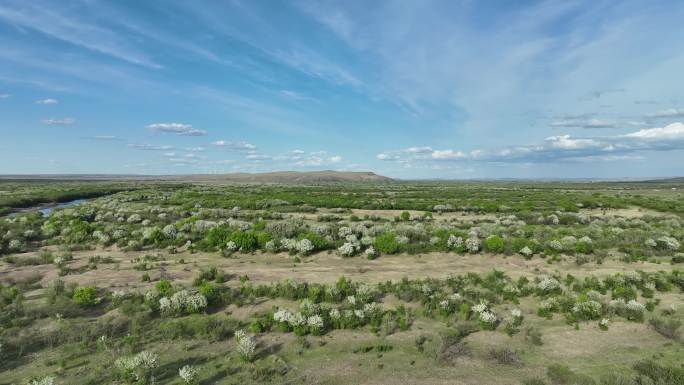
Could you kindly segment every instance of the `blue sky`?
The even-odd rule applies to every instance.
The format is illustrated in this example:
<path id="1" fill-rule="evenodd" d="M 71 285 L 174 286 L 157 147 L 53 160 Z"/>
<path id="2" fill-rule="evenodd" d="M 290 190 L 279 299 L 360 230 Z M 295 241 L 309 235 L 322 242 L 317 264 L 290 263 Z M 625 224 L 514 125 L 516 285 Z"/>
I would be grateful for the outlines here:
<path id="1" fill-rule="evenodd" d="M 170 174 L 288 170 L 368 170 L 398 178 L 603 177 L 671 176 L 684 174 L 684 2 L 678 1 L 257 1 L 44 1 L 0 0 L 0 174 L 37 173 L 101 173 Z"/>

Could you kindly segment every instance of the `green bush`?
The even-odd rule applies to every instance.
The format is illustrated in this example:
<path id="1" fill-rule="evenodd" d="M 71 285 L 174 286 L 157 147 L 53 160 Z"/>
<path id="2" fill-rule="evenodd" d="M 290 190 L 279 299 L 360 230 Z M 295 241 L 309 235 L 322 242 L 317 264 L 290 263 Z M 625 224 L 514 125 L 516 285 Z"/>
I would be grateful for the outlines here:
<path id="1" fill-rule="evenodd" d="M 398 252 L 400 248 L 400 244 L 396 240 L 396 236 L 393 232 L 388 232 L 378 235 L 374 242 L 374 246 L 377 251 L 381 253 L 389 254 L 393 254 Z"/>
<path id="2" fill-rule="evenodd" d="M 505 248 L 505 244 L 503 238 L 496 235 L 492 235 L 485 240 L 484 245 L 486 250 L 495 253 L 503 253 Z"/>
<path id="3" fill-rule="evenodd" d="M 234 232 L 230 236 L 229 241 L 233 241 L 236 245 L 239 250 L 245 252 L 250 252 L 256 250 L 258 245 L 258 240 L 256 236 L 253 232 L 249 231 L 241 231 L 239 230 Z"/>
<path id="4" fill-rule="evenodd" d="M 98 304 L 100 300 L 97 295 L 97 288 L 93 286 L 89 286 L 85 287 L 80 287 L 75 290 L 73 297 L 74 302 L 78 305 L 82 307 L 90 307 L 94 306 Z"/>
<path id="5" fill-rule="evenodd" d="M 162 279 L 154 285 L 158 293 L 163 297 L 170 297 L 173 293 L 174 291 L 171 282 L 165 279 Z"/>

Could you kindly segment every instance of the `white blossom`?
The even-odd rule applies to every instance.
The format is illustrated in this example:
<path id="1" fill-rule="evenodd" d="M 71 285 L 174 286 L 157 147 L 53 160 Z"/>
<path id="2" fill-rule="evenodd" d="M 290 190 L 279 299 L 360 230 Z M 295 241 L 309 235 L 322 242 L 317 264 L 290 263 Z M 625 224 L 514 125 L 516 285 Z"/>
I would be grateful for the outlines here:
<path id="1" fill-rule="evenodd" d="M 297 242 L 296 246 L 296 250 L 300 253 L 305 255 L 309 253 L 314 250 L 314 245 L 309 239 L 305 238 Z"/>
<path id="2" fill-rule="evenodd" d="M 192 384 L 197 381 L 198 375 L 198 371 L 194 367 L 189 365 L 186 365 L 179 369 L 179 376 L 185 384 Z"/>
<path id="3" fill-rule="evenodd" d="M 458 248 L 462 246 L 463 244 L 463 239 L 452 234 L 448 237 L 447 243 L 447 247 L 451 249 Z"/>
<path id="4" fill-rule="evenodd" d="M 236 251 L 238 248 L 237 244 L 233 241 L 231 240 L 226 243 L 226 250 L 230 251 L 231 252 Z"/>
<path id="5" fill-rule="evenodd" d="M 468 238 L 465 242 L 465 246 L 468 252 L 473 253 L 475 253 L 479 251 L 480 243 L 478 239 L 476 238 Z"/>
<path id="6" fill-rule="evenodd" d="M 529 257 L 533 255 L 533 251 L 527 246 L 524 246 L 519 252 L 520 254 L 526 257 Z"/>
<path id="7" fill-rule="evenodd" d="M 29 383 L 29 385 L 54 385 L 55 383 L 55 377 L 46 376 L 41 378 L 32 380 Z"/>

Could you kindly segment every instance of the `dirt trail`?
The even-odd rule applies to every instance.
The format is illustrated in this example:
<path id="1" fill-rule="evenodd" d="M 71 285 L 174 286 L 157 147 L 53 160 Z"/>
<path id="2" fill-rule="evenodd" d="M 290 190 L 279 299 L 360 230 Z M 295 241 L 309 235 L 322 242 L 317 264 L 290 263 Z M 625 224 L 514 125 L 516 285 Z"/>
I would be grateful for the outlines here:
<path id="1" fill-rule="evenodd" d="M 167 256 L 164 266 L 164 274 L 172 279 L 189 283 L 196 275 L 200 267 L 215 266 L 228 274 L 236 276 L 247 275 L 254 283 L 273 282 L 290 278 L 300 281 L 326 283 L 334 282 L 343 275 L 354 280 L 375 283 L 407 277 L 413 279 L 430 277 L 435 278 L 445 278 L 452 274 L 471 272 L 484 273 L 497 269 L 515 278 L 525 275 L 561 273 L 579 276 L 593 275 L 604 276 L 615 272 L 640 270 L 647 271 L 667 270 L 672 266 L 645 262 L 627 264 L 623 262 L 607 260 L 601 265 L 590 263 L 578 267 L 572 258 L 550 264 L 538 257 L 528 261 L 518 256 L 506 257 L 486 254 L 462 255 L 447 253 L 430 253 L 415 255 L 405 255 L 383 256 L 375 260 L 368 260 L 362 257 L 343 258 L 334 253 L 323 252 L 303 259 L 303 263 L 294 263 L 292 257 L 284 253 L 274 254 L 261 253 L 235 256 L 237 258 L 223 258 L 215 254 L 198 253 L 194 254 L 184 253 Z M 124 253 L 117 251 L 101 251 L 74 252 L 74 260 L 69 264 L 72 269 L 85 265 L 89 257 L 94 255 L 111 256 L 117 264 L 99 264 L 97 269 L 61 277 L 66 280 L 82 284 L 93 284 L 103 287 L 142 287 L 150 284 L 141 282 L 142 271 L 134 270 L 130 260 L 145 253 Z M 0 263 L 0 282 L 10 280 L 21 280 L 39 273 L 44 284 L 58 277 L 56 267 L 49 265 L 16 267 L 6 263 Z M 161 273 L 158 267 L 147 272 L 154 281 Z M 182 259 L 184 264 L 178 263 Z"/>

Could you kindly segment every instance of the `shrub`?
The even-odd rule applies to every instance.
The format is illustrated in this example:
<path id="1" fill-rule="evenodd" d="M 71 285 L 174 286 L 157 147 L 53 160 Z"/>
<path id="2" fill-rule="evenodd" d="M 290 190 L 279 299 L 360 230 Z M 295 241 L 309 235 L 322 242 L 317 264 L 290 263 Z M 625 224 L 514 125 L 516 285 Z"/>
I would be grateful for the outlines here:
<path id="1" fill-rule="evenodd" d="M 377 236 L 373 244 L 376 250 L 381 253 L 389 254 L 393 254 L 399 251 L 400 246 L 396 239 L 396 235 L 391 232 L 387 232 Z"/>
<path id="2" fill-rule="evenodd" d="M 656 362 L 648 360 L 638 362 L 634 366 L 634 370 L 640 374 L 649 378 L 655 383 L 659 385 L 673 385 L 684 384 L 684 368 L 670 367 L 661 365 Z"/>
<path id="3" fill-rule="evenodd" d="M 234 232 L 230 236 L 230 241 L 234 242 L 238 249 L 239 250 L 245 252 L 250 252 L 256 250 L 258 245 L 258 240 L 254 233 L 250 231 L 243 231 L 239 230 Z"/>
<path id="4" fill-rule="evenodd" d="M 162 279 L 154 285 L 157 291 L 161 296 L 166 297 L 170 297 L 173 293 L 173 288 L 171 282 L 165 279 Z"/>
<path id="5" fill-rule="evenodd" d="M 120 373 L 121 379 L 129 383 L 140 384 L 149 384 L 154 381 L 152 373 L 153 369 L 159 366 L 159 358 L 157 354 L 147 351 L 143 351 L 134 356 L 122 357 L 116 360 L 114 364 L 119 369 Z"/>
<path id="6" fill-rule="evenodd" d="M 522 363 L 518 356 L 514 351 L 507 347 L 502 348 L 493 348 L 489 350 L 488 355 L 489 357 L 498 363 L 504 365 L 510 365 L 518 367 L 522 367 Z"/>
<path id="7" fill-rule="evenodd" d="M 505 248 L 505 244 L 503 238 L 496 235 L 491 235 L 485 240 L 484 244 L 485 250 L 495 253 L 503 253 Z"/>
<path id="8" fill-rule="evenodd" d="M 247 335 L 243 330 L 239 330 L 235 333 L 236 349 L 238 354 L 244 361 L 251 362 L 254 358 L 256 351 L 256 341 L 254 337 Z"/>
<path id="9" fill-rule="evenodd" d="M 649 322 L 653 329 L 663 336 L 670 339 L 677 340 L 681 338 L 679 330 L 682 324 L 681 320 L 673 319 L 666 319 L 659 317 L 655 317 L 651 319 L 650 318 Z"/>
<path id="10" fill-rule="evenodd" d="M 197 369 L 192 366 L 188 365 L 186 365 L 179 369 L 179 376 L 184 383 L 189 385 L 194 384 L 197 382 L 198 377 L 198 373 Z"/>
<path id="11" fill-rule="evenodd" d="M 101 300 L 97 297 L 97 288 L 93 286 L 89 286 L 87 287 L 80 287 L 75 290 L 73 297 L 74 302 L 78 305 L 82 307 L 91 307 L 97 305 Z"/>
<path id="12" fill-rule="evenodd" d="M 574 379 L 575 375 L 567 366 L 560 364 L 553 364 L 547 367 L 547 375 L 552 382 L 552 383 L 560 385 L 569 385 L 574 383 Z"/>

